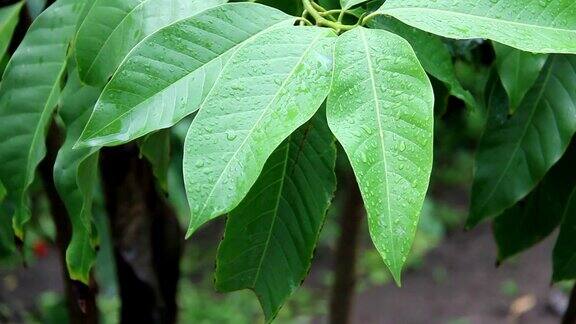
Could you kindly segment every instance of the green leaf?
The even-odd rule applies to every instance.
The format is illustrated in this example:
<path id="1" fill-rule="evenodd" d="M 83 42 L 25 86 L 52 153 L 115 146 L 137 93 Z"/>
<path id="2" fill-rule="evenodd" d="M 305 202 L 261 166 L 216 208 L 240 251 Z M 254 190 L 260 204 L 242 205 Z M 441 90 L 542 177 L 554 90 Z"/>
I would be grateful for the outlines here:
<path id="1" fill-rule="evenodd" d="M 454 66 L 450 52 L 440 37 L 422 31 L 407 25 L 393 18 L 387 17 L 378 17 L 368 22 L 371 28 L 385 29 L 402 37 L 410 43 L 424 69 L 431 75 L 442 82 L 448 87 L 451 94 L 465 102 L 468 106 L 472 108 L 476 106 L 476 101 L 472 95 L 462 87 L 456 76 Z"/>
<path id="2" fill-rule="evenodd" d="M 157 132 L 150 134 L 143 138 L 142 142 L 139 144 L 140 154 L 146 158 L 149 162 L 151 164 L 154 175 L 157 180 L 160 187 L 165 193 L 168 188 L 168 171 L 170 163 L 170 130 L 161 130 Z"/>
<path id="3" fill-rule="evenodd" d="M 369 0 L 340 0 L 341 8 L 344 9 L 348 9 L 354 6 L 368 1 Z"/>
<path id="4" fill-rule="evenodd" d="M 72 224 L 72 237 L 66 253 L 66 259 L 69 272 L 71 278 L 89 284 L 90 270 L 96 258 L 96 252 L 91 243 L 92 231 L 92 205 L 95 187 L 97 182 L 98 166 L 98 148 L 88 148 L 72 149 L 90 116 L 90 109 L 96 101 L 100 93 L 101 89 L 85 86 L 81 82 L 75 69 L 69 75 L 67 84 L 62 93 L 59 114 L 66 127 L 66 136 L 65 141 L 58 153 L 54 167 L 54 180 L 56 188 L 66 207 Z"/>
<path id="5" fill-rule="evenodd" d="M 267 31 L 245 43 L 234 54 L 223 68 L 219 79 L 192 123 L 187 135 L 184 150 L 184 178 L 192 217 L 187 236 L 207 221 L 230 211 L 239 204 L 257 179 L 268 157 L 292 132 L 311 118 L 318 109 L 328 93 L 332 76 L 332 51 L 336 34 L 328 28 L 288 26 Z"/>
<path id="6" fill-rule="evenodd" d="M 19 20 L 19 13 L 24 3 L 25 2 L 21 1 L 12 5 L 0 8 L 0 58 L 4 56 L 12 38 L 12 36 L 17 25 Z"/>
<path id="7" fill-rule="evenodd" d="M 576 53 L 576 13 L 573 0 L 536 1 L 510 0 L 388 0 L 378 11 L 379 13 L 392 16 L 411 26 L 445 37 L 458 39 L 487 38 L 528 52 L 547 53 Z"/>
<path id="8" fill-rule="evenodd" d="M 576 279 L 576 249 L 574 237 L 576 237 L 576 187 L 575 187 L 566 203 L 559 234 L 553 252 L 553 273 L 552 278 L 553 282 L 558 282 L 564 280 L 571 280 Z"/>
<path id="9" fill-rule="evenodd" d="M 36 19 L 41 13 L 45 8 L 47 0 L 26 0 L 26 6 L 32 19 Z"/>
<path id="10" fill-rule="evenodd" d="M 15 211 L 14 228 L 17 236 L 23 237 L 23 226 L 31 216 L 28 208 L 26 191 L 33 180 L 36 167 L 45 155 L 45 143 L 46 129 L 50 122 L 60 91 L 60 82 L 65 70 L 69 43 L 74 35 L 78 18 L 85 1 L 69 0 L 60 0 L 45 11 L 34 21 L 24 39 L 9 62 L 0 85 L 0 166 L 0 179 L 4 184 L 8 192 L 8 199 Z"/>
<path id="11" fill-rule="evenodd" d="M 576 93 L 572 90 L 576 88 L 576 56 L 551 56 L 534 86 L 529 92 L 516 113 L 508 119 L 500 117 L 499 122 L 489 122 L 480 142 L 476 158 L 474 182 L 472 187 L 471 208 L 467 224 L 470 228 L 485 219 L 497 216 L 523 198 L 534 188 L 547 172 L 561 157 L 568 146 L 571 138 L 576 130 Z"/>
<path id="12" fill-rule="evenodd" d="M 434 101 L 432 87 L 408 42 L 398 36 L 383 30 L 356 28 L 339 36 L 336 44 L 334 81 L 328 100 L 327 113 L 329 126 L 344 148 L 354 170 L 368 215 L 368 222 L 372 240 L 399 285 L 401 271 L 413 241 L 419 216 L 427 189 L 432 165 L 433 131 L 433 107 Z"/>
<path id="13" fill-rule="evenodd" d="M 495 219 L 493 225 L 494 235 L 498 248 L 498 261 L 500 262 L 536 244 L 548 236 L 561 222 L 567 202 L 572 191 L 576 186 L 576 147 L 576 141 L 571 146 L 558 163 L 554 165 L 538 186 L 524 199 Z"/>
<path id="14" fill-rule="evenodd" d="M 263 32 L 283 24 L 292 24 L 294 19 L 278 10 L 257 4 L 249 3 L 236 3 L 219 6 L 205 11 L 195 16 L 175 23 L 148 37 L 133 50 L 107 85 L 98 101 L 88 124 L 81 137 L 81 141 L 92 146 L 121 144 L 162 128 L 168 128 L 203 105 L 207 95 L 210 93 L 224 63 L 238 47 Z"/>
<path id="15" fill-rule="evenodd" d="M 498 43 L 494 43 L 494 47 L 496 54 L 496 66 L 503 85 L 510 99 L 510 110 L 512 114 L 520 104 L 526 94 L 534 84 L 538 77 L 547 59 L 547 55 L 524 52 Z"/>
<path id="16" fill-rule="evenodd" d="M 0 203 L 2 203 L 6 196 L 7 192 L 6 193 L 6 189 L 0 180 Z"/>
<path id="17" fill-rule="evenodd" d="M 12 218 L 7 207 L 0 202 L 0 261 L 8 260 L 15 255 L 16 251 L 16 246 L 14 240 L 14 236 L 11 224 Z"/>
<path id="18" fill-rule="evenodd" d="M 336 153 L 334 139 L 326 124 L 324 109 L 320 110 L 313 119 L 295 132 L 277 148 L 267 161 L 258 179 L 242 202 L 229 215 L 223 240 L 218 251 L 216 274 L 216 286 L 218 290 L 227 292 L 247 288 L 251 289 L 257 294 L 268 322 L 273 319 L 284 302 L 294 292 L 304 279 L 310 267 L 313 254 L 326 213 L 336 187 L 336 178 L 334 172 Z"/>
<path id="19" fill-rule="evenodd" d="M 197 14 L 206 9 L 225 3 L 225 0 L 96 0 L 78 31 L 76 50 L 76 56 L 81 79 L 91 85 L 103 85 L 114 72 L 131 49 L 147 36 L 170 24 Z"/>

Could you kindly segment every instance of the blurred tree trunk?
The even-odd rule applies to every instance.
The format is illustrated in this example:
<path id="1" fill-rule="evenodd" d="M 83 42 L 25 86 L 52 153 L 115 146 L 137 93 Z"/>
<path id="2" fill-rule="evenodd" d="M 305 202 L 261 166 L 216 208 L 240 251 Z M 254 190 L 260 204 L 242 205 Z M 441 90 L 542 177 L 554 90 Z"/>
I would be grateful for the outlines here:
<path id="1" fill-rule="evenodd" d="M 334 282 L 332 288 L 330 305 L 329 322 L 332 324 L 344 324 L 349 323 L 355 289 L 356 277 L 357 252 L 359 243 L 361 226 L 363 215 L 363 205 L 361 195 L 358 187 L 353 175 L 348 175 L 344 184 L 347 191 L 346 202 L 340 217 L 340 234 L 337 244 L 334 269 Z"/>
<path id="2" fill-rule="evenodd" d="M 175 323 L 177 311 L 176 294 L 178 281 L 180 274 L 179 263 L 182 252 L 184 234 L 173 211 L 155 184 L 153 173 L 148 162 L 139 158 L 138 146 L 131 144 L 111 149 L 102 149 L 101 165 L 107 211 L 110 220 L 111 232 L 117 266 L 117 274 L 122 304 L 121 323 Z"/>
<path id="3" fill-rule="evenodd" d="M 576 324 L 576 283 L 572 289 L 572 291 L 570 297 L 568 306 L 562 320 L 562 324 Z"/>
<path id="4" fill-rule="evenodd" d="M 71 238 L 71 224 L 64 204 L 57 193 L 54 183 L 53 174 L 53 168 L 57 154 L 62 142 L 58 129 L 54 123 L 52 123 L 47 138 L 47 153 L 39 168 L 44 185 L 50 204 L 51 213 L 56 229 L 56 243 L 60 256 L 60 261 L 70 323 L 75 324 L 98 324 L 98 310 L 96 304 L 95 296 L 96 288 L 94 283 L 89 287 L 80 282 L 72 280 L 69 275 L 66 262 L 66 250 Z"/>

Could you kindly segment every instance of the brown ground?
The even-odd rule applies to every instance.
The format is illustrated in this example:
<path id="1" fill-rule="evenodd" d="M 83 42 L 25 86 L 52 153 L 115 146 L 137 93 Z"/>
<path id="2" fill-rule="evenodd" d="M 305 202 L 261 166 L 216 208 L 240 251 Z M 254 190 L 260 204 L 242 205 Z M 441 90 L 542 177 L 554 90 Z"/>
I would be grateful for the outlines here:
<path id="1" fill-rule="evenodd" d="M 450 236 L 436 249 L 427 255 L 424 268 L 404 274 L 402 289 L 391 284 L 381 287 L 371 288 L 357 296 L 353 316 L 353 323 L 397 323 L 401 324 L 466 323 L 476 324 L 509 323 L 559 323 L 559 317 L 550 307 L 553 296 L 565 298 L 558 290 L 549 286 L 551 269 L 550 257 L 553 240 L 549 239 L 535 248 L 521 255 L 516 259 L 497 268 L 494 264 L 496 253 L 489 226 L 485 225 L 468 232 L 459 232 Z M 503 283 L 512 279 L 519 288 L 516 296 L 508 296 L 502 292 Z M 516 320 L 510 319 L 510 307 L 516 300 L 516 307 L 525 306 L 529 309 Z M 445 280 L 435 279 L 434 273 L 445 268 Z M 531 299 L 536 301 L 534 307 L 529 308 Z"/>
<path id="2" fill-rule="evenodd" d="M 459 231 L 448 236 L 440 246 L 426 256 L 423 267 L 404 273 L 403 288 L 398 288 L 391 284 L 370 288 L 356 296 L 352 323 L 404 324 L 465 323 L 475 324 L 510 323 L 510 307 L 516 301 L 517 306 L 527 306 L 528 310 L 515 323 L 559 323 L 559 317 L 550 307 L 551 295 L 558 294 L 558 290 L 549 287 L 550 269 L 550 256 L 553 240 L 549 240 L 499 268 L 494 267 L 495 249 L 489 227 L 485 225 L 468 232 Z M 49 256 L 42 259 L 35 265 L 12 273 L 0 272 L 0 303 L 5 303 L 13 310 L 28 309 L 33 306 L 39 292 L 47 290 L 59 290 L 61 282 L 56 253 L 51 249 Z M 518 293 L 513 296 L 502 293 L 503 282 L 514 280 L 518 287 Z M 306 284 L 314 287 L 317 273 L 313 270 L 311 277 Z M 529 307 L 531 298 L 535 298 L 535 306 Z M 319 258 L 322 264 L 326 264 L 327 259 Z M 439 277 L 439 269 L 445 274 Z"/>

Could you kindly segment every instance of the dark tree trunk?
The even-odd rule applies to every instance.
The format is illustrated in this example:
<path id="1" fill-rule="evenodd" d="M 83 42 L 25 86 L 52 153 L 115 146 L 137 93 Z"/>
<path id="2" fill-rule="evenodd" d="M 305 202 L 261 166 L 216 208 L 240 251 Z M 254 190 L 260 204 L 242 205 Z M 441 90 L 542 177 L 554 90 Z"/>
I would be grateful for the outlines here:
<path id="1" fill-rule="evenodd" d="M 572 289 L 572 291 L 570 297 L 568 306 L 562 320 L 562 324 L 576 324 L 576 283 Z"/>
<path id="2" fill-rule="evenodd" d="M 334 275 L 334 281 L 331 295 L 329 321 L 332 324 L 344 324 L 349 323 L 351 310 L 353 305 L 353 301 L 356 279 L 357 252 L 359 243 L 361 226 L 363 215 L 363 208 L 362 199 L 357 185 L 353 176 L 349 176 L 345 184 L 348 190 L 346 200 L 346 204 L 340 217 L 340 231 L 335 258 Z"/>
<path id="3" fill-rule="evenodd" d="M 148 162 L 140 158 L 136 145 L 131 144 L 113 149 L 103 149 L 102 154 L 101 165 L 106 201 L 106 207 L 109 216 L 122 304 L 121 319 L 122 323 L 175 323 L 177 311 L 176 295 L 179 276 L 179 263 L 182 251 L 184 235 L 173 211 L 155 184 L 153 173 Z"/>
<path id="4" fill-rule="evenodd" d="M 70 323 L 75 324 L 98 324 L 98 312 L 95 297 L 96 288 L 93 282 L 89 288 L 80 282 L 70 279 L 66 263 L 66 250 L 71 238 L 71 224 L 68 217 L 67 211 L 55 188 L 53 176 L 53 168 L 57 153 L 61 144 L 61 138 L 57 128 L 53 122 L 47 137 L 47 153 L 46 157 L 40 165 L 39 169 L 50 204 L 51 213 L 56 227 L 56 243 L 60 256 L 60 261 L 69 316 Z"/>

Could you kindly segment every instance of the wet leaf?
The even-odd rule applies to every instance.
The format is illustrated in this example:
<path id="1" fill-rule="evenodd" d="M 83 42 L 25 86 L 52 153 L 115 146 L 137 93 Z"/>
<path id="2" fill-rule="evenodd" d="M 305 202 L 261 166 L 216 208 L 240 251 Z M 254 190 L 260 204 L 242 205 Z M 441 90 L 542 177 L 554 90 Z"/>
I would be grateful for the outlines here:
<path id="1" fill-rule="evenodd" d="M 332 51 L 335 35 L 332 30 L 325 28 L 288 26 L 267 31 L 253 38 L 238 49 L 223 68 L 220 77 L 190 126 L 184 147 L 184 178 L 192 216 L 188 236 L 206 221 L 229 212 L 240 203 L 257 179 L 268 157 L 290 134 L 314 115 L 328 93 L 332 76 Z"/>
<path id="2" fill-rule="evenodd" d="M 475 173 L 472 191 L 470 215 L 467 224 L 470 228 L 485 219 L 497 216 L 523 198 L 535 187 L 548 171 L 563 155 L 576 129 L 576 94 L 572 89 L 576 89 L 576 58 L 571 56 L 559 56 L 551 56 L 534 86 L 529 92 L 516 113 L 509 118 L 501 118 L 488 124 L 480 142 L 476 158 Z"/>
<path id="3" fill-rule="evenodd" d="M 59 0 L 44 12 L 33 22 L 24 39 L 9 62 L 0 85 L 0 166 L 0 179 L 4 184 L 8 192 L 8 200 L 14 211 L 14 227 L 16 235 L 22 238 L 24 234 L 23 226 L 30 217 L 26 192 L 33 180 L 36 167 L 45 155 L 45 137 L 60 90 L 60 82 L 65 70 L 69 44 L 75 33 L 77 22 L 85 2 L 76 0 Z"/>
<path id="4" fill-rule="evenodd" d="M 432 87 L 414 52 L 406 40 L 386 31 L 356 28 L 339 36 L 335 51 L 335 69 L 333 85 L 328 99 L 327 112 L 329 126 L 344 148 L 354 170 L 364 200 L 372 240 L 399 285 L 401 272 L 413 241 L 419 216 L 427 189 L 432 165 L 433 131 L 433 109 L 434 101 Z"/>
<path id="5" fill-rule="evenodd" d="M 209 8 L 225 3 L 227 0 L 95 0 L 94 4 L 90 9 L 78 31 L 76 50 L 76 56 L 81 77 L 84 82 L 93 85 L 103 85 L 114 72 L 131 49 L 147 36 L 152 34 L 162 28 L 183 19 L 197 14 Z"/>
<path id="6" fill-rule="evenodd" d="M 326 123 L 324 110 L 320 110 L 311 121 L 303 125 L 279 146 L 270 157 L 258 179 L 242 202 L 229 215 L 223 240 L 218 251 L 216 274 L 216 288 L 225 292 L 249 288 L 257 294 L 268 322 L 273 319 L 284 302 L 300 285 L 309 270 L 313 253 L 329 205 L 336 187 L 336 178 L 334 173 L 336 150 L 333 137 Z"/>
<path id="7" fill-rule="evenodd" d="M 540 1 L 506 0 L 388 0 L 378 11 L 383 14 L 392 16 L 411 26 L 445 37 L 458 39 L 487 38 L 509 46 L 530 52 L 543 53 L 576 53 L 576 8 L 573 0 L 544 0 Z"/>
<path id="8" fill-rule="evenodd" d="M 428 33 L 407 25 L 391 17 L 377 17 L 369 22 L 369 26 L 372 28 L 384 29 L 394 33 L 402 37 L 408 41 L 414 50 L 420 62 L 426 71 L 428 73 L 445 84 L 449 88 L 450 94 L 464 101 L 468 106 L 472 108 L 476 106 L 476 101 L 472 95 L 462 87 L 456 76 L 454 66 L 450 52 L 440 37 Z"/>
<path id="9" fill-rule="evenodd" d="M 510 112 L 514 113 L 516 109 L 520 104 L 526 94 L 534 84 L 538 77 L 547 59 L 547 55 L 524 52 L 498 43 L 494 43 L 494 47 L 496 54 L 496 64 L 499 75 L 503 85 L 510 99 Z"/>
<path id="10" fill-rule="evenodd" d="M 89 284 L 90 271 L 95 261 L 96 253 L 91 241 L 93 234 L 92 204 L 94 195 L 94 189 L 97 183 L 98 165 L 98 148 L 88 148 L 72 149 L 78 139 L 90 115 L 90 109 L 96 101 L 102 89 L 82 85 L 75 68 L 69 75 L 67 83 L 62 93 L 59 114 L 65 126 L 66 134 L 65 140 L 57 155 L 54 167 L 54 180 L 56 188 L 66 207 L 72 226 L 72 237 L 66 252 L 66 259 L 69 273 L 71 278 Z"/>
<path id="11" fill-rule="evenodd" d="M 283 24 L 292 24 L 295 19 L 275 9 L 252 3 L 234 3 L 212 8 L 192 17 L 173 24 L 148 37 L 131 52 L 104 90 L 96 105 L 92 116 L 81 137 L 81 143 L 94 146 L 122 144 L 157 130 L 170 127 L 203 105 L 207 95 L 211 92 L 215 82 L 219 77 L 222 66 L 239 45 L 243 44 L 263 32 Z"/>

